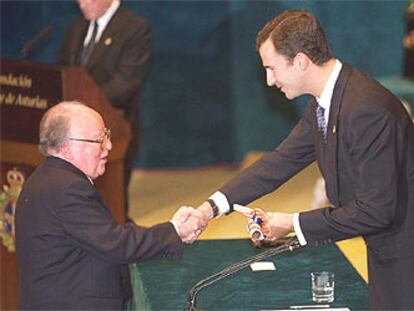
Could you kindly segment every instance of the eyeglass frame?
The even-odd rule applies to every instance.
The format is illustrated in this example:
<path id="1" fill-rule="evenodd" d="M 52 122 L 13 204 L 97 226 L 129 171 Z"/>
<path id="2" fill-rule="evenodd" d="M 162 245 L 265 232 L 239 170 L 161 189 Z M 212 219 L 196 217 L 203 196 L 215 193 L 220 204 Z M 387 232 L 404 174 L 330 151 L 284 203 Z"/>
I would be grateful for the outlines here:
<path id="1" fill-rule="evenodd" d="M 99 139 L 93 140 L 95 139 L 74 138 L 70 137 L 71 138 L 67 138 L 72 141 L 78 141 L 83 142 L 100 144 L 100 147 L 103 148 L 105 143 L 109 140 L 111 139 L 112 133 L 111 135 L 111 130 L 107 128 L 104 128 L 103 133 L 103 138 L 98 140 Z"/>

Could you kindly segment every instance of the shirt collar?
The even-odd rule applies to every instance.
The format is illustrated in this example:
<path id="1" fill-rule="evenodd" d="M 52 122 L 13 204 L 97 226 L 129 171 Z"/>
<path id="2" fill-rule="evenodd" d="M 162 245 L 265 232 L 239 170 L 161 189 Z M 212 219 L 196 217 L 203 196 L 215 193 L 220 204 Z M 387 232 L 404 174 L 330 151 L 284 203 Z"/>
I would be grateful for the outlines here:
<path id="1" fill-rule="evenodd" d="M 325 85 L 320 97 L 316 97 L 316 99 L 319 105 L 324 108 L 326 112 L 329 111 L 333 94 L 334 87 L 337 80 L 340 72 L 342 68 L 342 64 L 337 58 L 333 69 L 330 74 L 327 82 Z"/>
<path id="2" fill-rule="evenodd" d="M 105 29 L 105 28 L 120 5 L 120 0 L 114 0 L 111 4 L 107 10 L 102 16 L 97 19 L 97 22 L 99 26 L 99 29 Z"/>
<path id="3" fill-rule="evenodd" d="M 86 176 L 92 185 L 94 185 L 94 183 L 91 177 L 87 175 Z"/>
<path id="4" fill-rule="evenodd" d="M 119 7 L 121 3 L 120 4 L 120 0 L 114 0 L 103 15 L 97 19 L 95 20 L 91 20 L 89 24 L 88 32 L 84 42 L 85 46 L 88 43 L 92 36 L 93 29 L 95 21 L 97 22 L 98 26 L 97 34 L 96 35 L 95 42 L 98 42 L 101 36 L 107 25 Z"/>

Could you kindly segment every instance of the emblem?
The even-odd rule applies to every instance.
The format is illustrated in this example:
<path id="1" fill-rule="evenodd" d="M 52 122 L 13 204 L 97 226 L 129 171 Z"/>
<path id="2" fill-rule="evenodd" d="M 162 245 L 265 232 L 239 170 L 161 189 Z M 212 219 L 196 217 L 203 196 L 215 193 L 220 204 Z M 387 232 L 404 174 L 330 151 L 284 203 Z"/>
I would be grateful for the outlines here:
<path id="1" fill-rule="evenodd" d="M 3 245 L 7 248 L 9 252 L 15 252 L 15 215 L 16 203 L 22 188 L 24 181 L 24 177 L 22 173 L 15 168 L 14 169 L 7 172 L 7 181 L 9 185 L 3 185 L 3 190 L 0 194 L 0 236 L 3 241 Z"/>
<path id="2" fill-rule="evenodd" d="M 112 38 L 110 37 L 106 38 L 104 41 L 104 45 L 107 46 L 111 45 L 112 43 Z"/>

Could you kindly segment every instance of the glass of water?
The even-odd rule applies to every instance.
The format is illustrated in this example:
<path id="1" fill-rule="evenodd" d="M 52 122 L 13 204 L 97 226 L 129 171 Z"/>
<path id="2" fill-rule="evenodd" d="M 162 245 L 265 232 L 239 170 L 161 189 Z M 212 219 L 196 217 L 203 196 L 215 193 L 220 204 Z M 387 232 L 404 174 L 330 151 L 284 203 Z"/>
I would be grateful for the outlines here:
<path id="1" fill-rule="evenodd" d="M 312 300 L 319 303 L 324 302 L 329 302 L 329 303 L 334 301 L 334 274 L 330 272 L 323 271 L 321 272 L 312 272 L 311 274 L 312 296 Z"/>

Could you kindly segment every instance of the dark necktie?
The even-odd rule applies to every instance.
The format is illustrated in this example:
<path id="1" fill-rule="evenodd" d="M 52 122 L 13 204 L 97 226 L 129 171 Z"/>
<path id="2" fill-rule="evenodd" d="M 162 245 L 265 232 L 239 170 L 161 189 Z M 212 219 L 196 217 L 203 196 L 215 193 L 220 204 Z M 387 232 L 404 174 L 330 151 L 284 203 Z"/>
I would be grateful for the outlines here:
<path id="1" fill-rule="evenodd" d="M 97 36 L 98 25 L 96 21 L 95 21 L 93 25 L 93 29 L 92 36 L 89 42 L 88 42 L 86 46 L 84 46 L 81 55 L 80 62 L 83 67 L 88 61 L 91 55 L 95 45 L 96 36 Z"/>
<path id="2" fill-rule="evenodd" d="M 324 113 L 325 109 L 319 105 L 317 105 L 316 110 L 316 115 L 317 119 L 318 129 L 322 137 L 322 139 L 325 143 L 326 141 L 326 123 Z"/>

